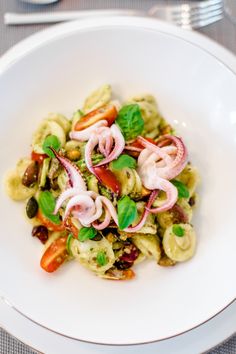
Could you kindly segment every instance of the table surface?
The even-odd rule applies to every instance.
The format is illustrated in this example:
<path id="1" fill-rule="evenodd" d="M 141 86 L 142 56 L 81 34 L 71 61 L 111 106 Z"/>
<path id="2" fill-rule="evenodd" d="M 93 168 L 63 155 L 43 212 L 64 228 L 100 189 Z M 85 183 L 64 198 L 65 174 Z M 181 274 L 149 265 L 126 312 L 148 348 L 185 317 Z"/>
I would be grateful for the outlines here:
<path id="1" fill-rule="evenodd" d="M 40 6 L 27 4 L 22 2 L 19 0 L 0 0 L 0 56 L 11 47 L 22 39 L 42 29 L 47 27 L 47 25 L 10 26 L 8 27 L 3 24 L 3 14 L 6 12 L 34 12 L 38 11 L 43 12 L 51 11 L 92 9 L 111 8 L 132 8 L 145 10 L 158 3 L 167 3 L 179 2 L 182 0 L 79 0 L 60 0 L 59 2 L 49 5 Z M 224 18 L 216 23 L 208 26 L 200 30 L 199 31 L 222 45 L 236 54 L 236 26 L 225 15 Z M 0 328 L 0 354 L 33 354 L 36 353 L 23 344 L 12 337 Z M 229 340 L 229 341 L 209 352 L 209 354 L 232 354 L 236 353 L 236 335 Z"/>

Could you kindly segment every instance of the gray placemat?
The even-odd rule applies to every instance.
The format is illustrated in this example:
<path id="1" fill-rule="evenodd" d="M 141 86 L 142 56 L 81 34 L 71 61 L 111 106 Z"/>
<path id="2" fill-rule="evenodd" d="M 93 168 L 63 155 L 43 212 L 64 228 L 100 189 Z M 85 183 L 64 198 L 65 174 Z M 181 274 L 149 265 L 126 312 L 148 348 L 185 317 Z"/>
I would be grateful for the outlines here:
<path id="1" fill-rule="evenodd" d="M 168 3 L 173 1 L 165 0 L 62 0 L 55 4 L 44 6 L 31 5 L 24 3 L 19 0 L 0 0 L 0 55 L 16 43 L 22 39 L 48 26 L 44 25 L 12 26 L 10 27 L 4 26 L 3 21 L 3 14 L 8 11 L 17 12 L 55 11 L 79 9 L 122 8 L 148 9 L 153 5 L 162 2 Z M 236 53 L 236 27 L 226 18 L 217 23 L 200 30 L 200 32 L 205 34 L 215 40 L 235 53 Z M 8 334 L 3 330 L 0 329 L 0 354 L 32 354 L 36 353 L 30 348 L 26 346 Z M 209 354 L 236 354 L 236 334 L 228 341 L 209 352 Z"/>

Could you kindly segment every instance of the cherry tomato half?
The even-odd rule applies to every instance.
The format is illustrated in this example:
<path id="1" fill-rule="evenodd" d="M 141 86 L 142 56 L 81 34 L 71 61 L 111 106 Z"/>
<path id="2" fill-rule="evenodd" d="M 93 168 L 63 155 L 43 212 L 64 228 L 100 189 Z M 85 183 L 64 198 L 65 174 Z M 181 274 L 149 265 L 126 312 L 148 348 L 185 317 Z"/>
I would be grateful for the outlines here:
<path id="1" fill-rule="evenodd" d="M 58 269 L 59 266 L 64 262 L 68 255 L 67 249 L 66 248 L 67 238 L 68 236 L 64 237 L 61 237 L 52 242 L 52 244 L 47 248 L 42 257 L 40 262 L 40 266 L 47 272 L 51 273 Z"/>
<path id="2" fill-rule="evenodd" d="M 56 224 L 51 221 L 44 216 L 40 210 L 39 209 L 36 216 L 38 220 L 39 219 L 41 223 L 45 226 L 51 231 L 64 231 L 65 229 L 65 227 L 63 223 L 61 222 L 60 224 Z"/>
<path id="3" fill-rule="evenodd" d="M 90 112 L 84 116 L 77 122 L 75 126 L 75 130 L 78 131 L 85 129 L 97 122 L 101 120 L 107 120 L 108 124 L 108 126 L 111 126 L 117 116 L 117 110 L 115 106 L 110 104 L 111 105 L 106 105 Z"/>
<path id="4" fill-rule="evenodd" d="M 96 176 L 100 181 L 104 185 L 115 193 L 119 195 L 121 191 L 121 187 L 119 182 L 116 177 L 110 170 L 103 166 L 99 167 L 94 167 L 94 171 Z"/>
<path id="5" fill-rule="evenodd" d="M 33 151 L 32 151 L 31 155 L 31 159 L 34 161 L 36 161 L 40 164 L 42 164 L 44 159 L 48 157 L 46 154 L 39 154 Z"/>
<path id="6" fill-rule="evenodd" d="M 134 147 L 141 148 L 139 149 L 144 149 L 143 145 L 137 140 L 139 139 L 137 139 L 130 144 L 130 145 Z M 156 145 L 156 143 L 152 138 L 148 138 L 144 137 L 144 139 L 145 139 L 149 142 L 150 142 L 155 145 Z"/>

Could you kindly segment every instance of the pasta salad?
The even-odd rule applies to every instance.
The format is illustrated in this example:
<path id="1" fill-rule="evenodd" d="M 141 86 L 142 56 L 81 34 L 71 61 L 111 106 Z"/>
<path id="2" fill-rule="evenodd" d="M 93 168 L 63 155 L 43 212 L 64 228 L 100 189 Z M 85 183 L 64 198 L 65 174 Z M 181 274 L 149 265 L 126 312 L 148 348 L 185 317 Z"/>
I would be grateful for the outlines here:
<path id="1" fill-rule="evenodd" d="M 191 220 L 197 197 L 195 192 L 199 179 L 197 170 L 188 160 L 187 148 L 182 140 L 159 112 L 155 98 L 151 95 L 134 96 L 124 103 L 112 99 L 111 86 L 105 85 L 94 92 L 86 99 L 82 108 L 77 110 L 70 120 L 60 114 L 50 114 L 41 123 L 33 136 L 30 157 L 20 159 L 15 169 L 8 174 L 6 180 L 6 191 L 14 201 L 26 201 L 25 212 L 28 219 L 32 224 L 32 235 L 44 244 L 44 251 L 39 265 L 47 272 L 55 272 L 64 262 L 76 260 L 83 266 L 102 278 L 122 280 L 134 278 L 135 274 L 132 266 L 147 259 L 152 259 L 160 266 L 173 266 L 178 263 L 189 260 L 195 254 L 196 236 Z"/>

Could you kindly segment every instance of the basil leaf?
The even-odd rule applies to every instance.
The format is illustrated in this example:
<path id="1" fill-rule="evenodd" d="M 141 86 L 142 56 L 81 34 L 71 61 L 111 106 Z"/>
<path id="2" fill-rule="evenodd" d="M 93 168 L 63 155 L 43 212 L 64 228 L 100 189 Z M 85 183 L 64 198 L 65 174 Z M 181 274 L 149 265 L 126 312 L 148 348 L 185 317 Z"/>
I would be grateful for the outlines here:
<path id="1" fill-rule="evenodd" d="M 144 126 L 144 121 L 142 117 L 141 112 L 139 105 L 135 104 L 131 104 L 123 107 L 121 109 L 118 113 L 118 115 L 116 119 L 116 121 L 120 128 L 124 136 L 125 140 L 130 140 L 135 138 L 140 134 L 142 133 Z"/>
<path id="2" fill-rule="evenodd" d="M 135 169 L 137 164 L 135 159 L 129 155 L 123 154 L 124 155 L 120 155 L 117 159 L 112 161 L 111 165 L 112 169 L 116 170 L 120 170 L 126 167 Z"/>
<path id="3" fill-rule="evenodd" d="M 97 230 L 95 228 L 91 227 L 83 227 L 79 230 L 78 237 L 79 241 L 83 242 L 89 239 L 93 239 L 97 234 Z"/>
<path id="4" fill-rule="evenodd" d="M 48 156 L 53 158 L 55 157 L 53 152 L 50 149 L 50 147 L 54 148 L 57 152 L 59 149 L 61 144 L 60 143 L 59 139 L 54 135 L 50 135 L 46 137 L 42 146 L 43 150 Z"/>
<path id="5" fill-rule="evenodd" d="M 171 183 L 177 188 L 178 192 L 178 197 L 181 198 L 189 198 L 189 192 L 186 186 L 186 185 L 181 182 L 177 180 L 172 180 Z"/>
<path id="6" fill-rule="evenodd" d="M 39 194 L 39 198 L 38 201 L 39 207 L 45 217 L 51 221 L 56 224 L 60 224 L 61 221 L 60 220 L 59 214 L 54 215 L 53 213 L 55 208 L 56 202 L 52 194 L 48 191 L 44 191 Z"/>
<path id="7" fill-rule="evenodd" d="M 103 251 L 99 251 L 97 254 L 96 260 L 98 264 L 98 265 L 103 266 L 107 264 L 108 262 L 108 260 L 105 252 Z"/>
<path id="8" fill-rule="evenodd" d="M 182 227 L 177 224 L 173 224 L 172 229 L 173 233 L 177 236 L 179 237 L 183 237 L 185 233 L 185 231 Z"/>
<path id="9" fill-rule="evenodd" d="M 137 218 L 137 210 L 136 203 L 131 199 L 127 196 L 125 196 L 119 200 L 118 203 L 118 220 L 119 228 L 122 230 L 131 225 L 133 221 Z"/>

